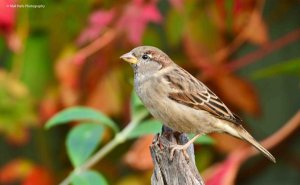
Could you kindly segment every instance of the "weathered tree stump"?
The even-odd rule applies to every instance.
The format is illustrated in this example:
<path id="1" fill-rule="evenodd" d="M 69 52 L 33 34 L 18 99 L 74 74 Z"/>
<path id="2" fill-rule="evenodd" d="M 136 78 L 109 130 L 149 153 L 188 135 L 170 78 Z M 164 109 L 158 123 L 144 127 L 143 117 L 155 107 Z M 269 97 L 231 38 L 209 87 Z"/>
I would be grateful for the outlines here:
<path id="1" fill-rule="evenodd" d="M 184 144 L 189 141 L 185 134 L 181 134 L 177 132 L 173 132 L 170 128 L 163 126 L 162 133 L 156 135 L 150 147 L 151 155 L 153 160 L 154 166 L 154 171 L 152 175 L 151 181 L 151 185 L 205 185 L 195 165 L 194 149 L 192 144 L 188 149 L 187 152 L 189 156 L 189 160 L 187 160 L 182 152 L 175 151 L 173 160 L 170 160 L 170 146 L 173 144 Z"/>

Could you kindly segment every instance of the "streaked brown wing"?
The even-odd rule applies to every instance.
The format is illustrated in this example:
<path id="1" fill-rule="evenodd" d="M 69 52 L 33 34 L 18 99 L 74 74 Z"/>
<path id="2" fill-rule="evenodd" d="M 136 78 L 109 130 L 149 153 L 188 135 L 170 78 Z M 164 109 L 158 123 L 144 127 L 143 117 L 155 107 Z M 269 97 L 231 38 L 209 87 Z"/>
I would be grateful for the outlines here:
<path id="1" fill-rule="evenodd" d="M 231 112 L 223 102 L 210 90 L 201 82 L 199 81 L 187 72 L 183 70 L 174 69 L 174 70 L 164 75 L 164 79 L 168 82 L 169 85 L 172 90 L 173 91 L 169 93 L 168 97 L 172 100 L 189 107 L 199 110 L 204 110 L 208 112 L 214 116 L 220 119 L 226 120 L 236 124 L 241 124 L 242 120 L 238 116 Z"/>

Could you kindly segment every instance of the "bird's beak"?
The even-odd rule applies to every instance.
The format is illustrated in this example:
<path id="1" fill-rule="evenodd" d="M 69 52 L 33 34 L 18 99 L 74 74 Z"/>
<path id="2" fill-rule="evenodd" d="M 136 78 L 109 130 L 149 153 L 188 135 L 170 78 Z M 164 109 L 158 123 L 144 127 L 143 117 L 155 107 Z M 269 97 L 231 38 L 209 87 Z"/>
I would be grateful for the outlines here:
<path id="1" fill-rule="evenodd" d="M 134 56 L 133 55 L 131 52 L 129 52 L 125 54 L 120 57 L 120 58 L 129 63 L 136 64 L 138 61 L 136 57 Z"/>

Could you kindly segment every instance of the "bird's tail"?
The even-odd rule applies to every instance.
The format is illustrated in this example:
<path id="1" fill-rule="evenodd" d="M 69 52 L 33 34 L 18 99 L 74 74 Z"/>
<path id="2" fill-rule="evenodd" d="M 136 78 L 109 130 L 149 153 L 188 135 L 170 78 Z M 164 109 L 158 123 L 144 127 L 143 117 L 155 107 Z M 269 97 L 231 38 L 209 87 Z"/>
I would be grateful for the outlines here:
<path id="1" fill-rule="evenodd" d="M 255 140 L 244 128 L 240 126 L 239 128 L 240 132 L 238 132 L 240 137 L 242 138 L 251 144 L 257 149 L 265 156 L 271 161 L 274 163 L 276 163 L 276 160 L 271 153 Z"/>

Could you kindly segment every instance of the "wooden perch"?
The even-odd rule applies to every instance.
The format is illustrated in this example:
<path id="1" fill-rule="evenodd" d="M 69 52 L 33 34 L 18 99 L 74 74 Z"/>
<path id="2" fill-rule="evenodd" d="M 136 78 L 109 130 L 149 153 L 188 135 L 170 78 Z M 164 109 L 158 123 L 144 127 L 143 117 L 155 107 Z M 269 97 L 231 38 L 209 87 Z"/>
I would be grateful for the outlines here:
<path id="1" fill-rule="evenodd" d="M 184 144 L 189 141 L 185 134 L 181 134 L 177 132 L 173 132 L 170 128 L 163 126 L 161 134 L 157 134 L 154 139 L 150 147 L 150 150 L 154 165 L 154 171 L 152 175 L 151 181 L 151 185 L 205 185 L 195 165 L 194 149 L 192 144 L 187 151 L 190 159 L 186 160 L 183 152 L 175 151 L 174 157 L 172 161 L 170 159 L 170 146 L 173 144 Z"/>

